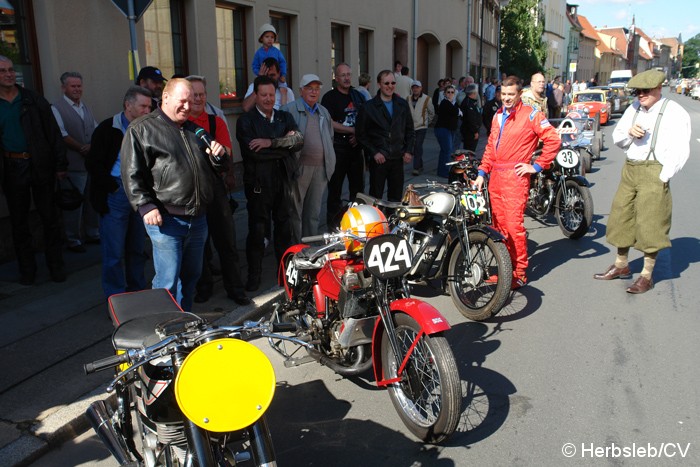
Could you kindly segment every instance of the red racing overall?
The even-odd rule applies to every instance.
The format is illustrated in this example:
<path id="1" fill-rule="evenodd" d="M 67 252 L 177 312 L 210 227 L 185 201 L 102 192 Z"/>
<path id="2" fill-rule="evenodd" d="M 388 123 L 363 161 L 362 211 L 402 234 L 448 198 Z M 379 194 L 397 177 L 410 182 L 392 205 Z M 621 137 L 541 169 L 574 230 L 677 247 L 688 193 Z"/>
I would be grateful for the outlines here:
<path id="1" fill-rule="evenodd" d="M 544 142 L 542 153 L 534 166 L 536 170 L 546 169 L 555 158 L 561 143 L 560 138 L 543 113 L 519 101 L 509 113 L 504 113 L 504 108 L 499 109 L 494 117 L 492 128 L 479 170 L 486 174 L 490 174 L 489 191 L 492 206 L 494 227 L 505 236 L 508 250 L 512 261 L 514 279 L 522 279 L 525 283 L 528 261 L 526 232 L 523 219 L 529 191 L 530 176 L 517 176 L 514 167 L 520 163 L 530 164 L 533 153 L 537 147 L 540 139 Z"/>

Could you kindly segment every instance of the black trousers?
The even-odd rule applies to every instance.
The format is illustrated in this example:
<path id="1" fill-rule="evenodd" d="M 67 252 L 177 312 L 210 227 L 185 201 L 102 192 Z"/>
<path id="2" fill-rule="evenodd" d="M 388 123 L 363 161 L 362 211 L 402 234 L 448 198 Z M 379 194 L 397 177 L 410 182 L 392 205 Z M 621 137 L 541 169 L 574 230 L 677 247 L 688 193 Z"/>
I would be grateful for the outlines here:
<path id="1" fill-rule="evenodd" d="M 0 163 L 4 162 L 3 188 L 8 207 L 12 229 L 12 237 L 20 274 L 24 276 L 32 276 L 36 274 L 36 264 L 31 231 L 29 223 L 29 215 L 32 197 L 43 228 L 43 235 L 46 263 L 50 271 L 61 270 L 64 265 L 62 255 L 62 228 L 59 210 L 55 200 L 55 182 L 54 178 L 42 183 L 38 183 L 32 179 L 30 160 L 4 158 Z"/>
<path id="2" fill-rule="evenodd" d="M 264 240 L 266 233 L 266 228 L 272 221 L 272 240 L 277 260 L 279 262 L 287 248 L 291 245 L 291 225 L 290 221 L 291 201 L 291 194 L 289 181 L 283 169 L 279 168 L 273 173 L 265 174 L 265 179 L 259 180 L 258 184 L 246 183 L 244 189 L 247 200 L 248 222 L 248 234 L 246 244 L 246 251 L 248 266 L 248 275 L 255 277 L 261 274 L 264 251 Z"/>
<path id="3" fill-rule="evenodd" d="M 214 182 L 214 201 L 207 206 L 207 220 L 209 236 L 205 245 L 202 273 L 196 287 L 198 294 L 210 295 L 213 288 L 213 280 L 210 262 L 212 254 L 209 238 L 218 252 L 221 268 L 223 286 L 229 296 L 239 295 L 243 293 L 244 287 L 240 273 L 239 257 L 236 246 L 236 231 L 224 182 L 219 179 Z"/>
<path id="4" fill-rule="evenodd" d="M 381 199 L 383 196 L 385 184 L 387 185 L 387 201 L 401 201 L 403 193 L 404 176 L 403 163 L 403 159 L 388 159 L 382 164 L 377 164 L 372 157 L 369 164 L 370 180 L 370 196 Z"/>
<path id="5" fill-rule="evenodd" d="M 359 145 L 355 147 L 350 146 L 349 143 L 335 143 L 334 147 L 336 155 L 336 164 L 334 172 L 328 184 L 327 213 L 327 226 L 330 231 L 338 226 L 345 207 L 341 200 L 343 185 L 346 175 L 348 179 L 350 201 L 354 200 L 357 193 L 364 191 L 364 163 L 362 151 Z"/>

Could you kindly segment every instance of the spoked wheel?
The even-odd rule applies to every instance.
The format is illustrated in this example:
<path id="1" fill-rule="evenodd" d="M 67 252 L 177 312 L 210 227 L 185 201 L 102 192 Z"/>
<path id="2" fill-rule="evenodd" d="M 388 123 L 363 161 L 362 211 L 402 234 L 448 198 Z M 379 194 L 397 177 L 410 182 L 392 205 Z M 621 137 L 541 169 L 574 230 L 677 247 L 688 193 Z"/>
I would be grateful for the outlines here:
<path id="1" fill-rule="evenodd" d="M 581 161 L 580 162 L 580 175 L 584 176 L 591 171 L 592 167 L 592 159 L 591 155 L 584 148 L 579 151 Z"/>
<path id="2" fill-rule="evenodd" d="M 394 317 L 397 343 L 401 354 L 400 358 L 396 358 L 385 329 L 381 346 L 381 356 L 385 379 L 399 378 L 399 381 L 388 386 L 389 395 L 395 408 L 406 427 L 422 441 L 430 443 L 439 443 L 447 439 L 456 429 L 459 419 L 461 403 L 461 386 L 456 363 L 446 338 L 435 335 L 421 335 L 420 327 L 414 319 L 403 313 L 396 313 Z M 398 377 L 398 370 L 402 363 L 405 355 L 415 343 L 402 374 Z"/>
<path id="3" fill-rule="evenodd" d="M 457 309 L 467 318 L 477 321 L 486 319 L 498 313 L 509 296 L 512 278 L 512 266 L 510 257 L 504 243 L 494 241 L 481 231 L 470 231 L 468 239 L 471 263 L 464 256 L 460 246 L 456 248 L 451 256 L 448 268 L 448 290 Z"/>
<path id="4" fill-rule="evenodd" d="M 580 185 L 572 180 L 567 180 L 565 186 L 564 190 L 559 190 L 555 200 L 555 215 L 560 228 L 563 234 L 570 239 L 577 239 L 583 236 L 589 229 L 592 224 L 593 208 L 593 201 L 592 196 L 588 187 Z"/>

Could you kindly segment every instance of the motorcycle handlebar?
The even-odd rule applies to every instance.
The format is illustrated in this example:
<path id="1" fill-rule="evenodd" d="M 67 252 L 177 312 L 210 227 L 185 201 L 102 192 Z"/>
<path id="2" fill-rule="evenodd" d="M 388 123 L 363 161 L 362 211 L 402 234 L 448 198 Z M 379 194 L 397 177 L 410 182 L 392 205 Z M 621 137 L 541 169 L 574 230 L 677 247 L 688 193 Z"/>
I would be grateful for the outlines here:
<path id="1" fill-rule="evenodd" d="M 310 236 L 301 238 L 301 242 L 304 243 L 314 243 L 318 242 L 325 241 L 326 237 L 326 234 L 322 234 L 320 235 Z"/>
<path id="2" fill-rule="evenodd" d="M 84 367 L 85 374 L 90 374 L 99 371 L 114 367 L 120 364 L 127 363 L 129 362 L 129 356 L 127 352 L 122 354 L 113 356 L 98 360 L 94 362 L 85 364 Z"/>

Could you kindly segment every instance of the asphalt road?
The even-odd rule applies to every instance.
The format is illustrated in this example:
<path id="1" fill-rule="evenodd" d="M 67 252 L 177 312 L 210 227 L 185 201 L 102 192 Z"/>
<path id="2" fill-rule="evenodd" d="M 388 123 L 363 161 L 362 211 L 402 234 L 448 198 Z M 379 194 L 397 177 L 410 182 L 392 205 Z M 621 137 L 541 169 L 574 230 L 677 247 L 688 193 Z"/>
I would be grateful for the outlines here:
<path id="1" fill-rule="evenodd" d="M 700 131 L 692 135 L 691 158 L 682 173 L 672 180 L 673 206 L 672 249 L 660 253 L 654 275 L 656 287 L 645 295 L 633 296 L 624 292 L 630 281 L 593 281 L 592 274 L 605 270 L 615 257 L 605 241 L 605 225 L 625 154 L 611 144 L 614 122 L 605 128 L 607 148 L 589 176 L 595 205 L 594 230 L 578 242 L 565 239 L 555 224 L 545 225 L 528 218 L 531 284 L 515 293 L 499 315 L 484 323 L 469 322 L 456 311 L 449 298 L 420 287 L 414 291 L 439 309 L 453 326 L 447 334 L 458 364 L 464 396 L 459 430 L 445 446 L 422 446 L 403 426 L 385 392 L 374 387 L 373 381 L 344 379 L 315 363 L 285 369 L 281 357 L 260 344 L 274 364 L 279 386 L 269 416 L 280 466 L 426 466 L 501 465 L 700 465 L 700 380 L 696 357 L 699 352 L 700 251 L 697 185 L 700 178 Z M 116 465 L 90 432 L 36 461 L 36 466 Z M 690 112 L 694 128 L 700 128 L 700 102 L 669 94 Z M 641 253 L 633 252 L 630 259 L 635 276 L 642 268 Z"/>

